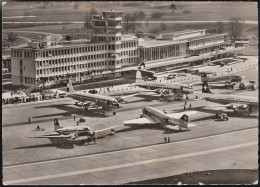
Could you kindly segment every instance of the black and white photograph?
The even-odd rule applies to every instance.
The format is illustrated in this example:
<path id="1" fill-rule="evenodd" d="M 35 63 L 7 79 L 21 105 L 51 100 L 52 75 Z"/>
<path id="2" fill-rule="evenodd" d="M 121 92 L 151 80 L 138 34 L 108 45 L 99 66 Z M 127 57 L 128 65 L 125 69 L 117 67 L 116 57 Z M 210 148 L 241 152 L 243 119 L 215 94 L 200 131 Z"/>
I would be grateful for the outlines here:
<path id="1" fill-rule="evenodd" d="M 258 1 L 22 1 L 14 0 L 2 2 L 2 185 L 159 185 L 258 185 L 258 113 L 259 109 L 258 44 Z"/>

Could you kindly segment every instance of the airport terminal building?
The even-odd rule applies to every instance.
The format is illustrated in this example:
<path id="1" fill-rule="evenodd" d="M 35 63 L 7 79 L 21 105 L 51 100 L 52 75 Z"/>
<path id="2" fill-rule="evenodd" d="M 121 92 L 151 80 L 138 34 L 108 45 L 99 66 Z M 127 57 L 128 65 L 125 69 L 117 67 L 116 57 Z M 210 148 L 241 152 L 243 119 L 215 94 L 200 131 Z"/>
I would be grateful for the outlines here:
<path id="1" fill-rule="evenodd" d="M 144 64 L 146 70 L 161 71 L 186 67 L 202 63 L 208 60 L 212 60 L 230 56 L 234 56 L 245 48 L 244 46 L 237 47 L 232 45 L 230 41 L 227 41 L 227 34 L 207 34 L 205 29 L 161 34 L 160 38 L 154 39 L 146 39 L 138 38 L 133 35 L 122 35 L 122 20 L 123 12 L 117 11 L 106 11 L 99 15 L 94 16 L 92 20 L 93 34 L 91 41 L 87 40 L 80 40 L 61 42 L 51 36 L 46 37 L 43 41 L 32 41 L 25 46 L 13 47 L 11 51 L 11 64 L 12 84 L 22 86 L 30 86 L 44 82 L 45 87 L 56 85 L 62 82 L 66 82 L 69 78 L 74 80 L 74 82 L 84 82 L 90 80 L 103 80 L 122 77 L 125 72 Z"/>

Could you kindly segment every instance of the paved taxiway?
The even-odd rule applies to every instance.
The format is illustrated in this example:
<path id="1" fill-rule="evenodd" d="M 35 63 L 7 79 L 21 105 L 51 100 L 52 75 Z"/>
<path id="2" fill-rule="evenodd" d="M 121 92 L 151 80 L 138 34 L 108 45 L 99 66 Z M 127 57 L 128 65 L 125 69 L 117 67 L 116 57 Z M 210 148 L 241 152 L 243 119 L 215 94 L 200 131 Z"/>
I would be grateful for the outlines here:
<path id="1" fill-rule="evenodd" d="M 149 146 L 145 147 L 87 156 L 82 156 L 71 158 L 27 164 L 4 168 L 5 184 L 95 184 L 117 184 L 140 180 L 151 179 L 155 177 L 160 177 L 182 173 L 188 171 L 194 171 L 229 168 L 253 168 L 257 166 L 257 161 L 258 155 L 256 151 L 258 142 L 257 132 L 257 128 L 237 131 L 218 135 L 164 144 Z M 237 137 L 240 137 L 239 141 Z"/>
<path id="2" fill-rule="evenodd" d="M 192 109 L 200 112 L 190 117 L 191 123 L 197 125 L 189 130 L 181 132 L 156 128 L 152 129 L 120 126 L 119 132 L 114 136 L 109 136 L 99 140 L 97 144 L 87 144 L 83 146 L 65 147 L 57 147 L 51 144 L 48 139 L 32 139 L 26 137 L 39 135 L 43 132 L 32 131 L 38 124 L 47 131 L 53 129 L 53 118 L 60 118 L 60 124 L 66 126 L 74 124 L 72 114 L 85 117 L 88 125 L 95 129 L 99 129 L 110 126 L 121 125 L 124 120 L 138 117 L 143 106 L 153 106 L 161 110 L 166 109 L 168 113 L 183 109 L 183 102 L 178 101 L 171 103 L 162 103 L 151 96 L 136 96 L 129 99 L 129 103 L 124 105 L 117 111 L 117 115 L 107 118 L 97 114 L 89 114 L 67 104 L 73 104 L 73 100 L 58 100 L 51 102 L 3 108 L 3 146 L 2 150 L 3 158 L 3 179 L 6 184 L 70 184 L 71 180 L 75 184 L 119 184 L 128 182 L 178 174 L 189 171 L 223 168 L 258 168 L 257 161 L 258 119 L 254 117 L 235 116 L 231 114 L 229 122 L 215 121 L 215 113 L 200 107 L 205 105 L 205 101 L 192 101 Z M 235 92 L 231 90 L 211 90 L 217 93 L 228 93 L 232 94 L 257 96 L 259 91 L 241 91 Z M 257 79 L 257 70 L 249 70 L 237 74 L 246 75 L 245 80 Z M 172 144 L 163 144 L 165 136 L 171 138 Z M 27 124 L 28 115 L 32 118 L 32 124 Z"/>

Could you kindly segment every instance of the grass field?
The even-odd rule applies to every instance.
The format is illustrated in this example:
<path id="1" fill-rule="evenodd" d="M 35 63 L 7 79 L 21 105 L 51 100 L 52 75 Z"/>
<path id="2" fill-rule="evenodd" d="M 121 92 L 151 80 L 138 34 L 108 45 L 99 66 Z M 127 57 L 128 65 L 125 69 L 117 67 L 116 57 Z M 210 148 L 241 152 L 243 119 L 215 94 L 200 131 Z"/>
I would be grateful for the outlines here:
<path id="1" fill-rule="evenodd" d="M 228 20 L 233 17 L 239 17 L 246 20 L 258 20 L 258 16 L 257 3 L 253 2 L 232 2 L 198 2 L 194 3 L 188 2 L 176 2 L 177 8 L 174 15 L 168 5 L 152 7 L 151 3 L 147 2 L 143 3 L 139 6 L 123 6 L 123 4 L 112 4 L 109 2 L 78 2 L 78 9 L 74 9 L 73 3 L 60 6 L 52 6 L 45 9 L 32 7 L 33 2 L 21 2 L 19 3 L 15 2 L 17 6 L 12 6 L 12 2 L 8 2 L 3 8 L 3 17 L 22 16 L 26 14 L 32 16 L 38 16 L 31 18 L 19 18 L 11 19 L 13 21 L 77 21 L 83 21 L 87 10 L 88 12 L 92 7 L 99 11 L 104 11 L 113 9 L 125 12 L 123 14 L 132 13 L 138 10 L 143 11 L 146 15 L 146 19 L 151 20 L 151 13 L 159 12 L 163 14 L 162 20 L 180 20 L 178 21 L 187 20 L 210 20 L 215 21 L 224 20 Z M 183 13 L 184 10 L 187 10 L 191 13 Z M 10 19 L 6 19 L 4 17 L 3 21 L 10 21 Z"/>
<path id="2" fill-rule="evenodd" d="M 244 18 L 245 20 L 254 21 L 258 20 L 258 14 L 257 3 L 253 2 L 175 2 L 177 8 L 173 15 L 169 6 L 172 2 L 138 2 L 139 6 L 123 6 L 128 2 L 96 2 L 93 1 L 89 2 L 77 2 L 79 8 L 75 10 L 73 1 L 62 5 L 48 6 L 44 8 L 37 7 L 35 2 L 8 2 L 3 8 L 3 17 L 22 16 L 35 16 L 37 17 L 9 18 L 3 18 L 3 22 L 7 21 L 10 22 L 16 21 L 21 22 L 36 22 L 57 21 L 61 22 L 80 21 L 84 21 L 85 13 L 94 7 L 98 12 L 113 9 L 123 11 L 125 15 L 140 10 L 146 14 L 145 20 L 154 20 L 161 21 L 159 20 L 188 21 L 224 21 L 234 17 Z M 89 34 L 90 30 L 83 29 L 83 24 L 56 24 L 52 25 L 44 24 L 29 24 L 23 25 L 17 24 L 7 25 L 3 23 L 3 34 L 16 30 L 55 33 L 64 35 L 68 34 L 72 35 L 75 39 L 82 38 L 89 38 Z M 210 33 L 217 29 L 214 23 L 203 23 L 189 24 L 185 23 L 171 24 L 165 24 L 167 29 L 163 30 L 160 24 L 155 24 L 149 23 L 149 25 L 140 23 L 135 31 L 130 31 L 130 33 L 135 33 L 139 31 L 144 32 L 154 32 L 161 33 L 178 31 L 190 29 L 207 29 Z M 244 33 L 249 36 L 254 35 L 258 35 L 258 25 L 246 24 L 244 28 Z M 156 12 L 159 12 L 163 14 L 162 18 L 158 19 L 152 19 L 151 15 Z M 24 36 L 20 32 L 19 36 Z"/>

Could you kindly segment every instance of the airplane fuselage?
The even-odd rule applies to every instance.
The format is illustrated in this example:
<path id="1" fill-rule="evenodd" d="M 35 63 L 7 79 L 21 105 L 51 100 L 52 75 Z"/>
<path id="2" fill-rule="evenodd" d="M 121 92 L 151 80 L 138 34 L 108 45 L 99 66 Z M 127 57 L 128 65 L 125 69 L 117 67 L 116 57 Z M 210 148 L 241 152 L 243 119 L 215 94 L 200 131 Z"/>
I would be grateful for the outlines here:
<path id="1" fill-rule="evenodd" d="M 56 132 L 63 135 L 68 135 L 72 133 L 76 133 L 80 135 L 89 135 L 93 134 L 92 130 L 87 126 L 75 126 L 71 127 L 63 127 L 55 130 L 55 132 Z"/>
<path id="2" fill-rule="evenodd" d="M 187 123 L 185 121 L 181 122 L 177 119 L 169 117 L 168 115 L 158 110 L 151 107 L 144 107 L 142 111 L 144 115 L 153 120 L 157 122 L 163 126 L 165 126 L 170 125 L 175 126 L 177 125 L 184 128 L 187 128 Z"/>
<path id="3" fill-rule="evenodd" d="M 74 92 L 67 95 L 67 96 L 72 98 L 78 101 L 84 102 L 88 101 L 92 101 L 95 102 L 96 105 L 103 106 L 115 106 L 119 107 L 119 105 L 116 99 L 111 97 L 101 95 L 97 94 L 93 94 L 77 92 Z"/>
<path id="4" fill-rule="evenodd" d="M 223 103 L 229 103 L 236 102 L 248 104 L 254 105 L 258 105 L 258 98 L 256 97 L 239 96 L 235 95 L 214 95 L 212 96 L 204 96 L 203 99 L 210 101 L 217 101 Z"/>
<path id="5" fill-rule="evenodd" d="M 259 105 L 257 97 L 251 97 L 243 96 L 231 95 L 225 96 L 227 95 L 215 95 L 213 96 L 204 96 L 203 99 L 205 99 L 205 100 L 217 103 L 226 104 L 230 104 L 231 109 L 232 109 L 235 111 L 242 113 L 246 113 L 248 114 L 258 110 L 258 105 Z M 243 105 L 245 105 L 245 108 L 243 108 Z M 240 105 L 240 109 L 239 107 Z M 242 109 L 241 107 L 242 105 Z"/>
<path id="6" fill-rule="evenodd" d="M 191 94 L 193 93 L 192 86 L 190 86 L 185 84 L 175 83 L 177 84 L 173 83 L 166 83 L 160 82 L 144 81 L 146 82 L 136 83 L 136 86 L 138 86 L 150 89 L 156 89 L 161 88 L 166 89 L 170 89 L 174 91 L 178 91 L 182 92 L 181 91 L 186 94 Z"/>
<path id="7" fill-rule="evenodd" d="M 242 78 L 242 77 L 235 75 L 222 75 L 222 76 L 206 77 L 202 77 L 201 80 L 203 82 L 241 82 Z"/>

